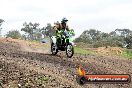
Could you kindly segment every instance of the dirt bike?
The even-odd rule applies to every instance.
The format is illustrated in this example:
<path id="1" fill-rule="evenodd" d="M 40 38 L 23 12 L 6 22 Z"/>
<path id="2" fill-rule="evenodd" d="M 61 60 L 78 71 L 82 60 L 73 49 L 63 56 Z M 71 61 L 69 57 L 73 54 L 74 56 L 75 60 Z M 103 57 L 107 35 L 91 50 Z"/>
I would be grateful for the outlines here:
<path id="1" fill-rule="evenodd" d="M 61 37 L 53 36 L 51 38 L 51 51 L 53 55 L 55 55 L 59 52 L 57 51 L 66 51 L 66 54 L 68 58 L 71 58 L 73 56 L 74 52 L 74 44 L 73 39 L 74 41 L 73 35 L 74 37 L 74 32 L 72 31 L 73 32 L 69 31 L 70 32 L 65 31 L 62 33 L 64 33 Z"/>

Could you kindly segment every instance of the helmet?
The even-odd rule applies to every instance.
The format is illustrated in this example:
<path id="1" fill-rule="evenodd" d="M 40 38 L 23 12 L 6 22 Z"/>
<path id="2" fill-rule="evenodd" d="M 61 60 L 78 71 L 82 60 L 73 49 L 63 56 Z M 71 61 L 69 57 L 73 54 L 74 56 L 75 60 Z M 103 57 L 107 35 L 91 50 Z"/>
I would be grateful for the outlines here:
<path id="1" fill-rule="evenodd" d="M 63 18 L 61 22 L 63 23 L 69 21 L 65 18 Z"/>

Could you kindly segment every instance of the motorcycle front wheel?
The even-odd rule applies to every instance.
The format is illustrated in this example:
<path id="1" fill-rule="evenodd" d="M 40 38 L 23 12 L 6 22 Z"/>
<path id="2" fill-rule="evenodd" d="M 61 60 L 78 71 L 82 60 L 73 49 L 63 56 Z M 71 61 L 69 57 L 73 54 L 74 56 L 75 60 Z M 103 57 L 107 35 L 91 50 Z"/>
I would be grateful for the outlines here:
<path id="1" fill-rule="evenodd" d="M 68 58 L 71 58 L 73 56 L 74 52 L 74 48 L 72 44 L 68 44 L 66 47 L 66 54 Z"/>
<path id="2" fill-rule="evenodd" d="M 57 45 L 53 43 L 51 45 L 51 49 L 52 55 L 56 55 L 58 52 Z"/>

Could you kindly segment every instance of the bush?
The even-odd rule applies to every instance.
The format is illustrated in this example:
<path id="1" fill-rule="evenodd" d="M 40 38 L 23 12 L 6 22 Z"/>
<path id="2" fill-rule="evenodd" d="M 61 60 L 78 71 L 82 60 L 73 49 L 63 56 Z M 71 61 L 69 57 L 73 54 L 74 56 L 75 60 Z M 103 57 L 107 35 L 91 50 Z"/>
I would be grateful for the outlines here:
<path id="1" fill-rule="evenodd" d="M 20 32 L 16 30 L 11 30 L 13 31 L 9 31 L 6 35 L 7 38 L 10 37 L 14 39 L 18 39 L 22 37 L 21 36 Z"/>

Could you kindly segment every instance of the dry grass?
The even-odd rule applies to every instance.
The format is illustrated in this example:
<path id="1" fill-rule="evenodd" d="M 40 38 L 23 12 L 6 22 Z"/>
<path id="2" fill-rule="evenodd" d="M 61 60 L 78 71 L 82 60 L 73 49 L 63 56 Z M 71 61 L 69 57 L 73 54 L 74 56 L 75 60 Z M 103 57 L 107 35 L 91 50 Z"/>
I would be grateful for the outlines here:
<path id="1" fill-rule="evenodd" d="M 94 50 L 94 51 L 99 54 L 108 55 L 119 55 L 123 53 L 124 49 L 119 47 L 106 47 L 108 48 L 104 47 L 100 47 Z"/>

